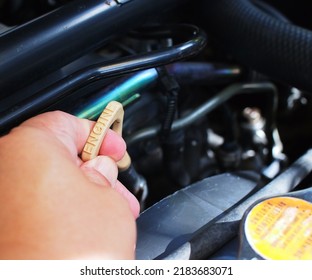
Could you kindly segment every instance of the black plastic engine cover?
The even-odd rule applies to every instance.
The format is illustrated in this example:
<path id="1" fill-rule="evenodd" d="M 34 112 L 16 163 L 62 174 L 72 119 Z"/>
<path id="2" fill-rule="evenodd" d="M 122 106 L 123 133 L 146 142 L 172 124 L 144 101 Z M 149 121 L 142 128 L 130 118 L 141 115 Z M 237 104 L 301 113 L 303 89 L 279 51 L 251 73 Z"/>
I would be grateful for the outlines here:
<path id="1" fill-rule="evenodd" d="M 165 198 L 143 212 L 137 220 L 138 238 L 136 252 L 136 259 L 141 259 L 145 260 L 156 259 L 165 252 L 168 253 L 179 244 L 185 242 L 192 233 L 236 203 L 256 187 L 259 177 L 258 175 L 252 172 L 237 172 L 235 173 L 227 173 L 210 177 L 195 183 Z"/>

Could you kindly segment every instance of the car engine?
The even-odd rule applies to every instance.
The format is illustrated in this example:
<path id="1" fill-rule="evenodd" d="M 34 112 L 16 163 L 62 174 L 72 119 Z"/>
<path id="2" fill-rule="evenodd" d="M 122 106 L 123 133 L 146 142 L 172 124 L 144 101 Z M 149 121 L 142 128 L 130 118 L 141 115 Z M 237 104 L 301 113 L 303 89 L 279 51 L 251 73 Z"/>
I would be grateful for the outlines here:
<path id="1" fill-rule="evenodd" d="M 113 100 L 120 102 L 124 108 L 123 134 L 132 163 L 131 169 L 119 174 L 119 179 L 140 200 L 141 214 L 137 221 L 138 232 L 137 259 L 239 259 L 264 258 L 259 252 L 252 254 L 244 249 L 241 224 L 252 204 L 264 198 L 306 191 L 311 187 L 312 154 L 311 150 L 312 136 L 312 37 L 311 4 L 305 1 L 253 0 L 205 0 L 200 1 L 174 0 L 115 0 L 0 0 L 0 130 L 3 135 L 25 120 L 42 112 L 61 110 L 82 118 L 96 120 L 109 102 Z"/>

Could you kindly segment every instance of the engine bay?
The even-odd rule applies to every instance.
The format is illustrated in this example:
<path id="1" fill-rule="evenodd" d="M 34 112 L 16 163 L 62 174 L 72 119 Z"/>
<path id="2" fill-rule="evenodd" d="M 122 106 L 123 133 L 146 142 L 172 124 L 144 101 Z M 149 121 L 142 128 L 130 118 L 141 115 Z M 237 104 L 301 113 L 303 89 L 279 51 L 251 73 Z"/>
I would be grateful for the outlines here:
<path id="1" fill-rule="evenodd" d="M 124 108 L 123 134 L 132 163 L 132 170 L 118 176 L 122 183 L 135 194 L 141 204 L 141 215 L 138 220 L 137 259 L 238 259 L 239 223 L 251 204 L 262 198 L 291 192 L 308 190 L 311 186 L 312 101 L 311 52 L 310 42 L 312 23 L 307 13 L 312 7 L 303 1 L 254 0 L 166 1 L 129 0 L 124 1 L 40 0 L 0 0 L 0 97 L 1 101 L 0 128 L 3 134 L 30 117 L 46 111 L 61 110 L 81 118 L 96 120 L 109 102 L 116 99 Z M 220 236 L 220 243 L 214 240 L 213 230 L 228 233 Z M 248 253 L 243 259 L 255 257 Z M 222 223 L 228 226 L 219 228 Z"/>

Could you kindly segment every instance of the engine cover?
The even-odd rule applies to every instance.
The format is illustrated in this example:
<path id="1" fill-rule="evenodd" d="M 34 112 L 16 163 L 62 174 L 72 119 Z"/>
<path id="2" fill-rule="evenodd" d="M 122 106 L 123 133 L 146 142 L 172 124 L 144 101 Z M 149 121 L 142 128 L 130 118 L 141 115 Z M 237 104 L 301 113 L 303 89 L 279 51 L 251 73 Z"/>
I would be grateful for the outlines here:
<path id="1" fill-rule="evenodd" d="M 148 260 L 158 258 L 164 253 L 168 253 L 174 248 L 186 241 L 192 233 L 232 206 L 249 193 L 256 187 L 259 176 L 252 172 L 237 172 L 233 173 L 225 173 L 204 179 L 180 190 L 157 203 L 143 212 L 137 220 L 138 236 L 136 251 L 136 259 Z"/>

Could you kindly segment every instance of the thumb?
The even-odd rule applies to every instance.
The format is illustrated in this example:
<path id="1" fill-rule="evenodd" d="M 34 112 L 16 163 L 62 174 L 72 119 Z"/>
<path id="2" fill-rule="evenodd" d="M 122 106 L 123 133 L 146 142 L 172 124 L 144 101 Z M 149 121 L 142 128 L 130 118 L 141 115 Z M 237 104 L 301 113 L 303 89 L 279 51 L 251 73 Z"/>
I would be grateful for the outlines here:
<path id="1" fill-rule="evenodd" d="M 90 181 L 97 184 L 102 185 L 110 186 L 114 188 L 116 184 L 117 180 L 118 173 L 118 169 L 115 161 L 109 157 L 105 156 L 98 156 L 95 158 L 90 160 L 83 163 L 80 167 L 82 171 Z"/>

